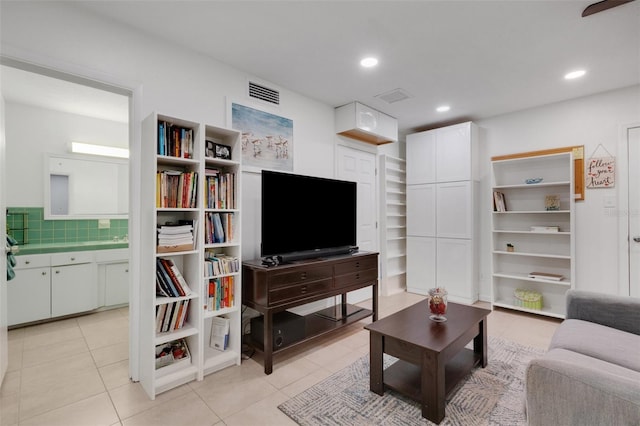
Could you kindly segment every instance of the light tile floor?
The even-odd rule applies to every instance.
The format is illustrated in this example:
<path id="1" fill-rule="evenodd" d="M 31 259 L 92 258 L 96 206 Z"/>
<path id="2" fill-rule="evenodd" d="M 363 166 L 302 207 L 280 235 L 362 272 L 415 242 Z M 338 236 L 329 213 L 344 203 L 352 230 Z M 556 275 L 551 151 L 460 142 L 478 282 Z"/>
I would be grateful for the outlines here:
<path id="1" fill-rule="evenodd" d="M 128 377 L 128 309 L 123 308 L 50 323 L 11 330 L 9 334 L 9 368 L 0 392 L 0 425 L 79 425 L 125 425 L 189 425 L 193 426 L 218 425 L 291 425 L 296 424 L 276 408 L 280 404 L 368 353 L 369 337 L 363 325 L 369 323 L 368 319 L 277 356 L 272 375 L 263 374 L 260 352 L 241 364 L 207 376 L 203 381 L 190 383 L 164 393 L 150 401 L 139 384 L 131 382 Z M 506 310 L 495 310 L 488 317 L 488 334 L 545 350 L 560 320 Z M 380 318 L 422 300 L 423 296 L 401 293 L 379 299 Z"/>

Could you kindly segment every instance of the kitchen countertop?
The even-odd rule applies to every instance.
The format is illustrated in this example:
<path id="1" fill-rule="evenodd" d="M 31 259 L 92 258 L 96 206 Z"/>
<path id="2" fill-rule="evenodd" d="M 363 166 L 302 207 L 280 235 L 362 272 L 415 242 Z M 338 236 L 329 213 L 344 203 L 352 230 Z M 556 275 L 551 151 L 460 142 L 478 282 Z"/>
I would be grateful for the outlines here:
<path id="1" fill-rule="evenodd" d="M 104 250 L 113 249 L 128 248 L 129 242 L 120 240 L 118 241 L 106 240 L 108 241 L 90 241 L 82 242 L 60 243 L 51 243 L 31 244 L 19 245 L 19 251 L 15 255 L 21 255 L 40 254 L 66 252 L 77 251 L 83 251 Z"/>

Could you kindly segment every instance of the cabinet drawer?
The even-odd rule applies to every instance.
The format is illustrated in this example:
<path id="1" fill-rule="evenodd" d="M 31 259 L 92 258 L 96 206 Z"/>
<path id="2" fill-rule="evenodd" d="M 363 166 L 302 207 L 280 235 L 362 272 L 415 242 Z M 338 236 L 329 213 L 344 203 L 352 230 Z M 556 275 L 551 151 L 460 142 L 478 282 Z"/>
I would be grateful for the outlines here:
<path id="1" fill-rule="evenodd" d="M 46 267 L 50 266 L 50 255 L 19 255 L 15 257 L 16 261 L 16 265 L 13 269 L 21 269 L 41 267 Z"/>
<path id="2" fill-rule="evenodd" d="M 321 280 L 332 277 L 332 267 L 330 266 L 300 269 L 295 271 L 276 274 L 269 278 L 269 288 L 271 289 L 287 285 L 289 285 L 300 283 L 311 282 Z"/>
<path id="3" fill-rule="evenodd" d="M 273 290 L 269 292 L 269 305 L 271 306 L 277 304 L 291 301 L 327 291 L 331 289 L 332 281 L 331 277 L 326 279 L 292 286 L 278 288 L 277 290 Z"/>
<path id="4" fill-rule="evenodd" d="M 93 262 L 93 252 L 71 252 L 69 253 L 60 253 L 51 255 L 51 266 L 70 265 L 76 264 L 89 263 Z"/>
<path id="5" fill-rule="evenodd" d="M 360 259 L 354 259 L 346 262 L 342 262 L 335 265 L 335 276 L 351 273 L 361 270 L 372 269 L 377 268 L 377 256 L 371 256 L 369 257 L 364 257 Z"/>
<path id="6" fill-rule="evenodd" d="M 366 269 L 364 270 L 359 270 L 351 273 L 340 275 L 335 277 L 335 288 L 348 287 L 353 285 L 369 283 L 377 278 L 377 269 Z"/>

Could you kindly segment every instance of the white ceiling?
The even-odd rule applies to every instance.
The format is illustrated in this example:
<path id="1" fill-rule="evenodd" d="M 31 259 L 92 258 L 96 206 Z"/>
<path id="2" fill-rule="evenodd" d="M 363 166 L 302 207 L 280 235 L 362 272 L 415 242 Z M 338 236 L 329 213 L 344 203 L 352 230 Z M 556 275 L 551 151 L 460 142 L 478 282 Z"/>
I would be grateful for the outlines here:
<path id="1" fill-rule="evenodd" d="M 631 2 L 585 18 L 581 17 L 582 10 L 596 0 L 544 1 L 509 0 L 503 1 L 348 1 L 344 0 L 324 1 L 96 1 L 68 1 L 71 6 L 104 16 L 161 39 L 212 57 L 257 77 L 274 88 L 291 90 L 333 106 L 338 106 L 356 100 L 398 118 L 400 130 L 404 133 L 469 119 L 474 120 L 633 85 L 640 83 L 640 1 Z M 412 98 L 390 104 L 375 97 L 398 88 L 410 94 Z M 365 55 L 378 55 L 381 64 L 375 69 L 362 70 L 357 63 Z M 577 68 L 587 69 L 587 75 L 580 80 L 564 81 L 563 74 Z M 448 113 L 436 113 L 435 107 L 442 104 L 452 105 Z"/>

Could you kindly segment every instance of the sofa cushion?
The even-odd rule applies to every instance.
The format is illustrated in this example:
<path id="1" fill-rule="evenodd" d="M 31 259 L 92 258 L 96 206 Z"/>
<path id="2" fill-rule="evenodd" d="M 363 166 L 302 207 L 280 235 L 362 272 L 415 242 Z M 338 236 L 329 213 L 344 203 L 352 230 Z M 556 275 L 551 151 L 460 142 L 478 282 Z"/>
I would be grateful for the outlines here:
<path id="1" fill-rule="evenodd" d="M 579 426 L 590 425 L 640 425 L 640 372 L 632 371 L 623 367 L 575 352 L 559 348 L 548 351 L 543 357 L 532 360 L 527 367 L 526 376 L 526 393 L 528 426 L 571 425 Z"/>
<path id="2" fill-rule="evenodd" d="M 630 333 L 587 321 L 572 319 L 566 319 L 557 329 L 552 339 L 549 349 L 560 348 L 566 349 L 586 355 L 636 371 L 640 373 L 640 336 Z"/>

